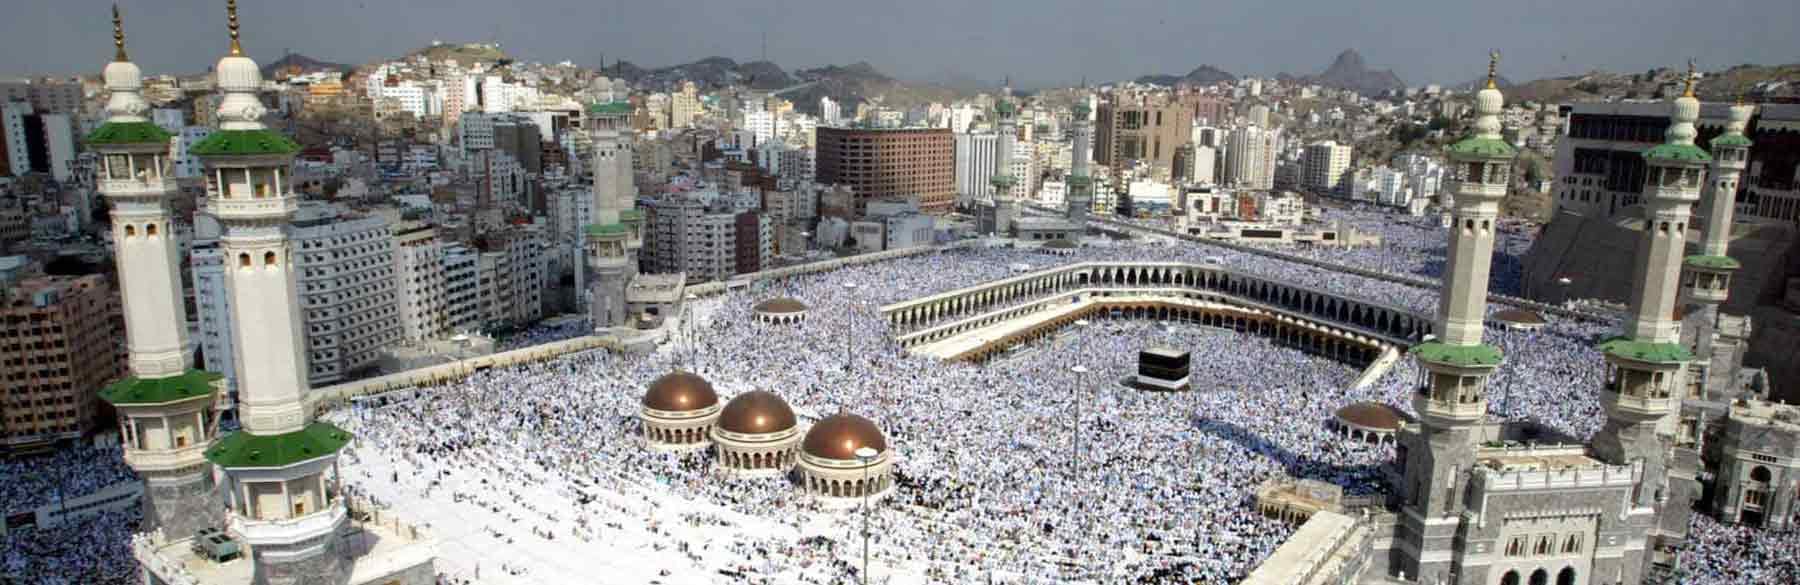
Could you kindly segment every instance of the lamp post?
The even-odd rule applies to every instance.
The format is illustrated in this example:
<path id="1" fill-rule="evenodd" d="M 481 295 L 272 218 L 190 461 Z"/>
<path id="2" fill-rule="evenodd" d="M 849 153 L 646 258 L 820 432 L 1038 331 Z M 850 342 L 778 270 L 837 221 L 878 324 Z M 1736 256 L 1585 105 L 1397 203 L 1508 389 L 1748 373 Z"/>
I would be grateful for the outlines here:
<path id="1" fill-rule="evenodd" d="M 688 367 L 697 371 L 697 353 L 694 348 L 693 343 L 692 304 L 699 297 L 692 293 L 687 293 L 682 306 L 680 329 L 681 340 Z"/>
<path id="2" fill-rule="evenodd" d="M 863 568 L 861 574 L 862 585 L 867 585 L 869 577 L 869 510 L 868 499 L 870 488 L 868 479 L 870 465 L 879 454 L 876 450 L 867 446 L 863 446 L 855 450 L 854 454 L 863 467 L 862 499 L 863 517 L 863 526 L 862 530 L 863 542 Z"/>
<path id="3" fill-rule="evenodd" d="M 1081 451 L 1080 447 L 1082 430 L 1081 425 L 1081 398 L 1080 389 L 1085 382 L 1086 375 L 1089 371 L 1085 366 L 1077 365 L 1069 369 L 1077 378 L 1074 406 L 1075 416 L 1075 425 L 1073 439 L 1075 450 L 1073 464 L 1073 475 L 1075 481 L 1080 482 L 1081 464 Z M 1081 538 L 1085 539 L 1087 534 L 1085 517 L 1081 521 Z M 1076 567 L 1081 568 L 1080 559 L 1076 558 Z M 1078 321 L 1077 326 L 1083 326 L 1085 321 Z"/>
<path id="4" fill-rule="evenodd" d="M 845 371 L 848 373 L 852 371 L 852 356 L 853 348 L 852 325 L 855 307 L 855 303 L 852 299 L 848 304 L 849 310 L 845 322 L 845 332 L 846 356 Z M 853 297 L 858 287 L 855 282 L 847 282 L 843 285 L 846 291 L 847 297 Z"/>

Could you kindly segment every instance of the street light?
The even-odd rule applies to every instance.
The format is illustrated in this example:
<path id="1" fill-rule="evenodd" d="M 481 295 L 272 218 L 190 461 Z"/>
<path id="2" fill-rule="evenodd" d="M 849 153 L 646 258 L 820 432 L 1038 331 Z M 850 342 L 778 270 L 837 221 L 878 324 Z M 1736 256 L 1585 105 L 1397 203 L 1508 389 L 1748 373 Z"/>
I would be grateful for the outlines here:
<path id="1" fill-rule="evenodd" d="M 693 362 L 697 361 L 697 352 L 694 348 L 692 338 L 693 334 L 692 317 L 692 303 L 699 297 L 692 293 L 687 293 L 683 304 L 680 327 L 681 343 L 686 346 L 684 351 L 688 367 L 697 371 L 699 367 Z"/>
<path id="2" fill-rule="evenodd" d="M 845 322 L 846 363 L 845 368 L 847 373 L 852 371 L 853 338 L 851 334 L 852 322 L 854 315 L 855 303 L 852 299 L 849 304 L 850 310 Z M 845 282 L 844 287 L 848 297 L 853 297 L 858 287 L 855 282 Z"/>
<path id="3" fill-rule="evenodd" d="M 863 515 L 863 567 L 861 575 L 863 585 L 867 585 L 869 573 L 869 514 L 868 497 L 870 489 L 868 478 L 870 465 L 879 454 L 876 450 L 866 445 L 854 450 L 854 454 L 863 467 L 862 501 Z"/>
<path id="4" fill-rule="evenodd" d="M 1077 376 L 1074 402 L 1075 420 L 1073 442 L 1075 451 L 1073 461 L 1073 480 L 1080 482 L 1081 462 L 1081 456 L 1080 441 L 1082 432 L 1081 425 L 1081 397 L 1079 393 L 1081 387 L 1084 383 L 1086 375 L 1089 371 L 1085 366 L 1077 365 L 1069 369 Z M 1085 539 L 1087 534 L 1085 518 L 1081 521 L 1081 538 Z M 1077 326 L 1082 326 L 1085 320 L 1077 321 Z M 1078 567 L 1080 566 L 1080 558 L 1076 559 Z"/>

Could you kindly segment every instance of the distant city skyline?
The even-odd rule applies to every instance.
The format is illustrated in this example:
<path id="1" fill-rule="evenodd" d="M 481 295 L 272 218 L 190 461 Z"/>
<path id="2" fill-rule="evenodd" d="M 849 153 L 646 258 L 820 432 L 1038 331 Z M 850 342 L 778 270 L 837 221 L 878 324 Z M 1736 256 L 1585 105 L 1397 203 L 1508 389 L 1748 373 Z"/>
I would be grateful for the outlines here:
<path id="1" fill-rule="evenodd" d="M 1372 69 L 1393 69 L 1409 86 L 1466 82 L 1480 75 L 1490 48 L 1506 55 L 1501 74 L 1518 82 L 1601 69 L 1623 73 L 1679 66 L 1692 56 L 1708 71 L 1744 63 L 1773 64 L 1800 62 L 1800 38 L 1787 33 L 1800 16 L 1800 4 L 1786 0 L 1727 0 L 1706 5 L 1670 0 L 1520 0 L 1512 3 L 1462 4 L 1408 0 L 1367 5 L 1316 0 L 1231 1 L 1205 4 L 1158 0 L 1117 0 L 1106 4 L 1068 0 L 969 2 L 965 0 L 912 0 L 902 5 L 852 0 L 692 0 L 673 10 L 668 5 L 617 0 L 525 0 L 512 5 L 470 0 L 243 0 L 241 8 L 246 51 L 266 64 L 290 51 L 318 59 L 354 65 L 394 57 L 437 40 L 454 43 L 498 41 L 515 58 L 547 62 L 571 61 L 589 67 L 621 58 L 650 69 L 718 55 L 745 62 L 762 58 L 766 33 L 768 59 L 788 69 L 867 61 L 888 75 L 907 80 L 973 79 L 995 84 L 1008 74 L 1021 87 L 1067 85 L 1082 79 L 1113 81 L 1154 74 L 1182 74 L 1205 63 L 1238 75 L 1316 74 L 1344 49 L 1358 49 Z M 0 0 L 0 76 L 95 74 L 112 54 L 106 1 L 49 2 Z M 204 72 L 225 48 L 223 0 L 123 0 L 132 56 L 149 74 Z M 1684 38 L 1670 43 L 1669 31 L 1680 31 Z"/>

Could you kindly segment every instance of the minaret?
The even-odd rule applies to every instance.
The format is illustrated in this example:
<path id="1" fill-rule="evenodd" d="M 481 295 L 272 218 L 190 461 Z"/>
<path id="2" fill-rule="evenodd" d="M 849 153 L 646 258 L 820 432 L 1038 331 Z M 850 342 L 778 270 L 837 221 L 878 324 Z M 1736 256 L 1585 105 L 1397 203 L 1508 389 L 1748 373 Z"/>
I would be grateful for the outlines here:
<path id="1" fill-rule="evenodd" d="M 1066 210 L 1066 218 L 1083 225 L 1092 209 L 1092 198 L 1093 180 L 1090 173 L 1093 133 L 1093 127 L 1090 118 L 1091 111 L 1087 103 L 1088 96 L 1085 91 L 1078 99 L 1072 110 L 1074 129 L 1070 175 L 1067 181 Z"/>
<path id="2" fill-rule="evenodd" d="M 994 188 L 995 219 L 994 230 L 995 235 L 1007 235 L 1011 233 L 1013 221 L 1018 217 L 1018 203 L 1012 195 L 1012 188 L 1019 179 L 1010 175 L 1013 161 L 1013 149 L 1017 134 L 1016 125 L 1016 107 L 1010 100 L 1010 84 L 1007 84 L 995 106 L 998 122 L 995 161 L 995 171 L 989 182 Z"/>
<path id="3" fill-rule="evenodd" d="M 633 178 L 631 149 L 621 138 L 632 108 L 628 102 L 616 101 L 591 106 L 588 111 L 589 132 L 593 138 L 593 198 L 591 223 L 585 228 L 590 279 L 589 308 L 592 326 L 596 332 L 626 324 L 625 287 L 637 273 L 637 254 L 642 242 L 643 214 L 636 207 L 636 189 Z"/>
<path id="4" fill-rule="evenodd" d="M 228 0 L 231 52 L 215 66 L 216 85 L 224 94 L 216 114 L 221 128 L 190 148 L 206 164 L 207 212 L 222 224 L 221 248 L 226 259 L 225 280 L 229 300 L 241 431 L 222 437 L 205 455 L 225 472 L 230 510 L 230 532 L 249 548 L 254 584 L 337 583 L 347 578 L 348 568 L 337 536 L 347 519 L 337 477 L 336 457 L 351 435 L 329 423 L 313 420 L 307 405 L 307 365 L 288 224 L 299 199 L 291 190 L 291 163 L 299 145 L 262 125 L 263 106 L 256 95 L 262 84 L 257 64 L 244 54 L 239 42 L 235 0 Z"/>
<path id="5" fill-rule="evenodd" d="M 1484 322 L 1498 207 L 1507 192 L 1515 150 L 1500 135 L 1503 98 L 1494 81 L 1499 54 L 1493 53 L 1490 60 L 1488 85 L 1476 95 L 1476 118 L 1472 135 L 1449 147 L 1449 157 L 1455 170 L 1447 264 L 1438 310 L 1437 339 L 1416 345 L 1411 351 L 1425 372 L 1425 379 L 1413 397 L 1414 409 L 1420 418 L 1420 430 L 1404 449 L 1407 536 L 1414 551 L 1443 550 L 1458 536 L 1467 473 L 1474 461 L 1479 426 L 1487 411 L 1486 384 L 1504 357 L 1498 348 L 1483 343 Z M 1414 559 L 1408 571 L 1424 583 L 1450 575 L 1451 556 Z"/>
<path id="6" fill-rule="evenodd" d="M 143 532 L 160 531 L 164 539 L 189 539 L 201 528 L 223 526 L 223 510 L 211 468 L 204 455 L 216 436 L 219 375 L 192 369 L 176 242 L 167 201 L 177 192 L 169 150 L 171 135 L 144 118 L 148 105 L 139 92 L 142 86 L 140 69 L 128 60 L 120 12 L 115 4 L 113 18 L 116 56 L 102 72 L 109 95 L 107 120 L 86 141 L 100 156 L 98 190 L 112 202 L 111 218 L 132 375 L 105 388 L 99 395 L 118 410 L 125 460 L 145 481 Z"/>
<path id="7" fill-rule="evenodd" d="M 1665 143 L 1647 150 L 1643 155 L 1649 168 L 1644 201 L 1645 220 L 1636 255 L 1638 279 L 1630 297 L 1632 311 L 1624 335 L 1601 342 L 1608 371 L 1600 399 L 1607 413 L 1606 425 L 1593 437 L 1595 455 L 1616 466 L 1642 461 L 1645 478 L 1634 498 L 1637 508 L 1657 507 L 1668 498 L 1664 491 L 1667 449 L 1657 427 L 1673 411 L 1672 399 L 1683 386 L 1683 373 L 1692 356 L 1680 342 L 1679 322 L 1674 318 L 1690 208 L 1697 200 L 1711 156 L 1694 144 L 1700 102 L 1693 95 L 1692 64 L 1684 95 L 1675 100 Z"/>
<path id="8" fill-rule="evenodd" d="M 1703 307 L 1700 330 L 1696 332 L 1696 355 L 1703 360 L 1711 361 L 1720 306 L 1728 300 L 1730 279 L 1741 264 L 1727 255 L 1733 219 L 1735 197 L 1742 172 L 1746 169 L 1748 152 L 1753 143 L 1744 133 L 1754 108 L 1740 102 L 1731 107 L 1723 134 L 1712 140 L 1711 180 L 1706 183 L 1702 212 L 1705 216 L 1704 237 L 1699 254 L 1685 257 L 1683 282 L 1688 296 Z M 1709 367 L 1705 369 L 1707 379 L 1702 387 L 1709 393 L 1730 388 L 1733 381 L 1726 378 L 1732 373 Z M 1736 396 L 1722 396 L 1721 400 L 1730 400 Z"/>

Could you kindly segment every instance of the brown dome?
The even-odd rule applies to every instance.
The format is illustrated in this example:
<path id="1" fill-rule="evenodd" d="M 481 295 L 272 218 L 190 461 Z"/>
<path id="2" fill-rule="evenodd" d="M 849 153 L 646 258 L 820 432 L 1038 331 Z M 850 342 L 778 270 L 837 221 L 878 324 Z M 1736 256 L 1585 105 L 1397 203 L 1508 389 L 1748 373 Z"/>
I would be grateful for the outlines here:
<path id="1" fill-rule="evenodd" d="M 642 403 L 645 407 L 656 410 L 678 412 L 700 410 L 717 404 L 719 399 L 711 384 L 700 376 L 684 371 L 675 371 L 658 378 L 650 384 Z"/>
<path id="2" fill-rule="evenodd" d="M 865 418 L 853 414 L 841 413 L 820 420 L 809 429 L 803 442 L 804 452 L 815 457 L 837 460 L 856 460 L 855 450 L 865 446 L 872 448 L 879 452 L 884 452 L 888 449 L 884 436 L 874 423 Z"/>
<path id="3" fill-rule="evenodd" d="M 763 313 L 798 313 L 807 310 L 807 306 L 793 298 L 782 297 L 761 302 L 754 307 L 755 311 Z"/>
<path id="4" fill-rule="evenodd" d="M 730 400 L 723 409 L 718 420 L 718 427 L 726 431 L 745 434 L 760 434 L 777 432 L 793 428 L 796 420 L 792 410 L 785 401 L 775 394 L 765 391 L 750 391 L 739 395 Z"/>
<path id="5" fill-rule="evenodd" d="M 1546 323 L 1542 316 L 1535 312 L 1521 309 L 1509 309 L 1498 312 L 1494 314 L 1494 319 L 1499 321 L 1527 325 L 1536 325 Z"/>
<path id="6" fill-rule="evenodd" d="M 1336 418 L 1343 423 L 1369 430 L 1396 431 L 1401 427 L 1405 419 L 1403 413 L 1388 405 L 1374 402 L 1359 402 L 1342 407 L 1336 411 Z"/>

